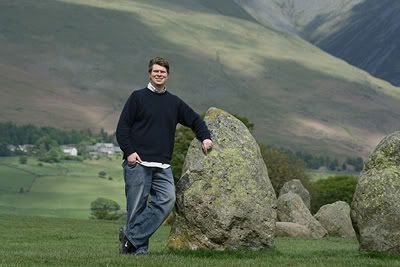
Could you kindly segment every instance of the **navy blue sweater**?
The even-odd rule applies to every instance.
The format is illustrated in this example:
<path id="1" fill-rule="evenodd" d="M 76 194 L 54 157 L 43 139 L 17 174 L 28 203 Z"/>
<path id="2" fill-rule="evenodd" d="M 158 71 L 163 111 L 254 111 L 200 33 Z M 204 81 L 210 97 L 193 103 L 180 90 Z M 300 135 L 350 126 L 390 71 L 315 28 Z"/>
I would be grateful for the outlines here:
<path id="1" fill-rule="evenodd" d="M 116 132 L 117 140 L 124 155 L 124 159 L 136 151 L 143 161 L 157 162 L 170 164 L 172 156 L 176 127 L 177 123 L 190 127 L 196 135 L 199 140 L 210 139 L 210 133 L 204 122 L 197 113 L 192 110 L 189 106 L 178 97 L 166 91 L 160 94 L 154 92 L 147 88 L 144 88 L 133 92 L 127 101 L 120 116 Z"/>

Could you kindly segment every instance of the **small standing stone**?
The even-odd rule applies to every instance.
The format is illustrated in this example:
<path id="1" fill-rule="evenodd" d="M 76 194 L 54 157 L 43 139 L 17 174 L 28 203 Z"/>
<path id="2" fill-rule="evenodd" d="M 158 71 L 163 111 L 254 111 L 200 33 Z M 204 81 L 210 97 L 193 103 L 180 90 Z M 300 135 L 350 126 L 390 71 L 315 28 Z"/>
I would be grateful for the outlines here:
<path id="1" fill-rule="evenodd" d="M 291 192 L 299 195 L 308 209 L 310 210 L 310 194 L 306 188 L 303 185 L 299 179 L 293 179 L 293 180 L 286 182 L 282 187 L 280 191 L 280 195 L 287 194 L 285 193 Z"/>
<path id="2" fill-rule="evenodd" d="M 343 201 L 338 201 L 334 203 L 322 206 L 319 210 L 314 216 L 328 232 L 329 235 L 333 236 L 337 236 L 347 238 L 351 238 L 355 237 L 355 232 L 353 228 L 350 216 L 350 208 L 349 204 Z"/>
<path id="3" fill-rule="evenodd" d="M 327 235 L 327 231 L 323 227 L 311 214 L 309 210 L 305 205 L 299 195 L 290 192 L 280 196 L 278 199 L 278 217 L 279 221 L 284 222 L 291 222 L 300 224 L 306 226 L 311 232 L 312 237 L 317 238 L 321 238 Z"/>
<path id="4" fill-rule="evenodd" d="M 306 226 L 298 224 L 299 223 L 285 222 L 277 222 L 276 225 L 276 236 L 283 237 L 297 237 L 310 238 L 312 237 L 311 232 Z"/>

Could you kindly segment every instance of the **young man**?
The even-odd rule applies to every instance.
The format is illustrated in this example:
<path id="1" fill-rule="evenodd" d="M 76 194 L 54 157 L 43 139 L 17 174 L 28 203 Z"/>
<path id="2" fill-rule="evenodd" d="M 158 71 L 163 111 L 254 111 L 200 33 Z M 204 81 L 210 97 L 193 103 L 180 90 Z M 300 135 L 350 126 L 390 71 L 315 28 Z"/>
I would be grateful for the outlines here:
<path id="1" fill-rule="evenodd" d="M 148 70 L 150 81 L 146 88 L 134 91 L 127 101 L 120 116 L 116 133 L 117 140 L 124 155 L 124 168 L 125 190 L 127 205 L 127 223 L 120 233 L 120 254 L 146 254 L 148 249 L 148 241 L 150 237 L 158 228 L 173 208 L 175 200 L 175 192 L 174 181 L 170 165 L 173 149 L 176 126 L 178 123 L 190 127 L 202 143 L 202 148 L 205 154 L 212 147 L 212 143 L 209 130 L 202 119 L 185 103 L 181 99 L 167 91 L 165 86 L 169 76 L 169 62 L 159 56 L 150 60 Z M 147 201 L 150 194 L 150 202 Z"/>

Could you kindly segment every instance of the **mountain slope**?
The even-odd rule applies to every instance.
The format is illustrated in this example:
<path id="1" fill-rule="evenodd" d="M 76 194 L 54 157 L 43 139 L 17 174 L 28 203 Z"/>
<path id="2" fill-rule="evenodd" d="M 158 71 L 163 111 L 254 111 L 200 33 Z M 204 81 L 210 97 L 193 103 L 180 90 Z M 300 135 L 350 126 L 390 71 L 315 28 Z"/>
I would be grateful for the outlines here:
<path id="1" fill-rule="evenodd" d="M 312 38 L 322 32 L 325 33 L 327 28 L 332 31 L 331 26 L 346 19 L 349 13 L 353 7 L 364 0 L 337 0 L 331 1 L 309 0 L 271 0 L 267 1 L 261 0 L 232 0 L 237 4 L 243 8 L 250 15 L 260 23 L 265 26 L 270 27 L 279 31 L 304 36 L 308 39 Z"/>
<path id="2" fill-rule="evenodd" d="M 234 0 L 260 23 L 265 26 L 270 27 L 279 31 L 298 35 L 333 55 L 343 59 L 353 65 L 363 69 L 375 76 L 386 80 L 396 85 L 400 85 L 400 2 L 392 0 L 377 1 L 373 0 L 341 0 L 329 1 L 307 0 L 279 0 L 269 1 L 255 0 L 251 1 L 245 0 Z"/>
<path id="3" fill-rule="evenodd" d="M 321 37 L 314 42 L 324 50 L 336 56 L 344 59 L 350 63 L 363 69 L 375 76 L 391 82 L 396 85 L 400 85 L 400 1 L 385 0 L 379 1 L 368 0 L 360 4 L 355 6 L 352 10 L 351 16 L 344 22 L 342 21 L 338 30 L 327 35 Z"/>
<path id="4" fill-rule="evenodd" d="M 133 89 L 144 87 L 147 81 L 146 66 L 149 59 L 158 54 L 170 59 L 172 66 L 169 89 L 183 98 L 201 113 L 211 106 L 216 106 L 250 118 L 256 125 L 256 137 L 262 142 L 321 154 L 348 155 L 367 155 L 382 136 L 398 128 L 400 117 L 400 90 L 327 54 L 298 37 L 280 33 L 261 26 L 248 16 L 237 6 L 231 6 L 229 12 L 222 9 L 224 2 L 187 0 L 161 1 L 154 0 L 131 1 L 69 0 L 13 1 L 0 1 L 0 66 L 2 70 L 0 82 L 0 120 L 14 120 L 20 123 L 30 122 L 68 128 L 104 128 L 113 132 L 123 103 Z"/>

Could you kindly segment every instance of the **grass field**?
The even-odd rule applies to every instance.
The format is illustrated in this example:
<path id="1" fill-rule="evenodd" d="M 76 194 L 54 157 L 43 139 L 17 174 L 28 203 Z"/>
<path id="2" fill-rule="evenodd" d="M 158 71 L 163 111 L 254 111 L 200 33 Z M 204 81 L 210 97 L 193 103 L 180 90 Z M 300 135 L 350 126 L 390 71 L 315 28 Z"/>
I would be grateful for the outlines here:
<path id="1" fill-rule="evenodd" d="M 359 176 L 360 174 L 360 172 L 341 171 L 320 170 L 315 170 L 311 169 L 307 171 L 311 179 L 311 181 L 316 181 L 321 179 L 325 179 L 332 176 Z"/>
<path id="2" fill-rule="evenodd" d="M 48 216 L 87 219 L 90 215 L 90 203 L 98 197 L 103 197 L 112 199 L 118 202 L 124 211 L 125 207 L 124 184 L 122 173 L 121 162 L 120 158 L 92 160 L 85 160 L 84 162 L 66 161 L 59 163 L 51 164 L 38 162 L 35 158 L 29 157 L 27 164 L 20 164 L 17 157 L 0 157 L 0 213 Z M 359 175 L 356 173 L 308 170 L 312 181 L 326 178 L 330 176 L 343 175 Z M 103 170 L 107 173 L 106 178 L 99 178 L 98 173 Z M 112 176 L 112 180 L 108 179 Z"/>
<path id="3" fill-rule="evenodd" d="M 170 251 L 165 246 L 169 231 L 169 227 L 163 226 L 155 233 L 150 242 L 150 250 L 148 256 L 119 256 L 117 235 L 120 224 L 115 222 L 71 219 L 49 218 L 32 216 L 0 215 L 0 266 L 231 266 L 363 266 L 400 266 L 400 256 L 380 254 L 370 254 L 358 251 L 358 244 L 356 240 L 349 240 L 337 238 L 329 238 L 318 240 L 312 240 L 289 238 L 276 238 L 276 248 L 270 250 L 254 251 L 229 251 L 221 252 L 199 251 Z"/>
<path id="4" fill-rule="evenodd" d="M 41 163 L 44 166 L 39 166 L 39 162 L 33 158 L 28 158 L 28 164 L 19 164 L 18 157 L 0 157 L 0 213 L 6 213 L 40 215 L 76 218 L 88 218 L 90 214 L 90 203 L 98 197 L 103 197 L 112 199 L 118 202 L 124 210 L 124 184 L 122 175 L 121 160 L 116 158 L 111 159 L 89 160 L 83 162 L 67 161 L 53 164 Z M 99 178 L 98 173 L 103 170 L 107 173 L 106 178 Z"/>

